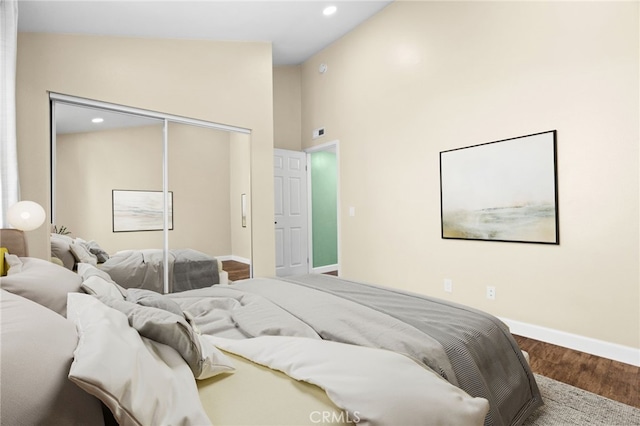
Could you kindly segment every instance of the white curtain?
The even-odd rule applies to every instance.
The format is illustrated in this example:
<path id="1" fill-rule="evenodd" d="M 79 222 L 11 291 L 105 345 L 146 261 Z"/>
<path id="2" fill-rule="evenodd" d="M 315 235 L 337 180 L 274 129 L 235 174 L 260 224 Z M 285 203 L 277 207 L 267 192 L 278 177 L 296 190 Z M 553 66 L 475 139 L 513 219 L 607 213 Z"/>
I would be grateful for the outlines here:
<path id="1" fill-rule="evenodd" d="M 19 200 L 19 191 L 16 131 L 16 104 L 15 97 L 16 75 L 17 32 L 18 20 L 18 4 L 16 0 L 0 0 L 0 131 L 0 215 L 1 219 L 0 226 L 5 228 L 9 226 L 6 219 L 8 208 Z"/>

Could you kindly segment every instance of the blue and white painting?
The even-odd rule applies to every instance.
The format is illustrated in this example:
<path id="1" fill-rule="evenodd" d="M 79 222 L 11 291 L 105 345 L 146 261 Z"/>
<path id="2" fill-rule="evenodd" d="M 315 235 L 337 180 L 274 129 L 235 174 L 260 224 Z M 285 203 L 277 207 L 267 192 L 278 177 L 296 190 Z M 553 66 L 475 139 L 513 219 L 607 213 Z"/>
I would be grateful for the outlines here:
<path id="1" fill-rule="evenodd" d="M 164 205 L 164 197 L 162 191 L 113 190 L 113 232 L 149 231 L 158 230 L 163 230 L 164 216 L 163 217 Z M 168 229 L 173 229 L 172 204 L 172 192 L 168 192 L 169 198 L 168 202 L 169 224 Z"/>
<path id="2" fill-rule="evenodd" d="M 558 222 L 556 168 L 556 130 L 448 151 L 440 152 L 442 228 L 442 238 L 469 239 L 558 244 Z"/>

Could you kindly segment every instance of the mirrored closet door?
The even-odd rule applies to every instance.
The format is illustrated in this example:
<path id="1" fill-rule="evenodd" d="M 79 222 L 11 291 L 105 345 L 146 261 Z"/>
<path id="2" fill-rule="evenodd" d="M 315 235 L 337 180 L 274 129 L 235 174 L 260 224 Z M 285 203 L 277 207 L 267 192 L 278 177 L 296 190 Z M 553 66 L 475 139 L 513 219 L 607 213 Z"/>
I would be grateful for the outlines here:
<path id="1" fill-rule="evenodd" d="M 170 122 L 168 126 L 168 166 L 169 174 L 168 185 L 173 195 L 173 218 L 174 230 L 169 233 L 169 248 L 174 249 L 189 247 L 208 254 L 231 254 L 233 259 L 249 262 L 251 255 L 251 229 L 247 221 L 242 224 L 242 194 L 250 194 L 249 169 L 249 137 L 246 135 L 181 123 Z M 245 202 L 245 218 L 249 203 Z"/>
<path id="2" fill-rule="evenodd" d="M 51 94 L 52 128 L 52 211 L 52 221 L 58 231 L 64 226 L 75 237 L 96 242 L 108 255 L 130 250 L 162 249 L 166 266 L 169 250 L 190 249 L 223 260 L 232 259 L 251 264 L 250 177 L 250 131 L 239 128 L 56 94 Z M 164 291 L 170 291 L 168 275 L 170 268 L 164 267 Z"/>

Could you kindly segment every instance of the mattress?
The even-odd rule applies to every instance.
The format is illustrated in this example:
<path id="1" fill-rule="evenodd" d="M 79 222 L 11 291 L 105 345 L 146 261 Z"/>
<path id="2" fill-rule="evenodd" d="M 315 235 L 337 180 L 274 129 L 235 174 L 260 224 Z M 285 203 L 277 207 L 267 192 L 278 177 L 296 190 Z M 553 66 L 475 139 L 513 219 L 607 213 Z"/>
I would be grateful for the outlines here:
<path id="1" fill-rule="evenodd" d="M 244 426 L 259 425 L 263 426 L 311 425 L 318 424 L 320 418 L 332 418 L 331 424 L 346 425 L 346 416 L 327 396 L 324 390 L 309 383 L 294 380 L 285 374 L 257 364 L 239 356 L 226 352 L 232 360 L 236 369 L 235 373 L 219 375 L 197 382 L 199 396 L 206 413 L 214 425 Z"/>

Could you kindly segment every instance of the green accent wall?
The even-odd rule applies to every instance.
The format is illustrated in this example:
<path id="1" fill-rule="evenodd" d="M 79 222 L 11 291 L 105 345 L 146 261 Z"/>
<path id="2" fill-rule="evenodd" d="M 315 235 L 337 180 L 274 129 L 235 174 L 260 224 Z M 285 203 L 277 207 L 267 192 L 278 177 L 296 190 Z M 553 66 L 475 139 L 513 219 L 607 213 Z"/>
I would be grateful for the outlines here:
<path id="1" fill-rule="evenodd" d="M 314 268 L 338 263 L 337 248 L 337 168 L 336 153 L 322 152 L 311 153 L 311 186 L 312 208 L 312 245 L 313 255 L 312 264 Z"/>

